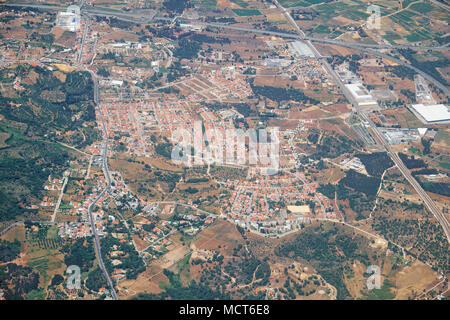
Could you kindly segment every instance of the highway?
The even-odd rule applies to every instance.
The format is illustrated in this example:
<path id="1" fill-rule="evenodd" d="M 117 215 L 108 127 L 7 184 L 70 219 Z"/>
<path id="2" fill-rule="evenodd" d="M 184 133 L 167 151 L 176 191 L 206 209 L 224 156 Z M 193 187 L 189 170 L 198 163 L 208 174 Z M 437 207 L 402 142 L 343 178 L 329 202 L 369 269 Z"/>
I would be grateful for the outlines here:
<path id="1" fill-rule="evenodd" d="M 448 46 L 436 46 L 432 47 L 426 46 L 402 45 L 385 45 L 361 43 L 354 43 L 337 40 L 327 39 L 305 36 L 298 26 L 292 18 L 289 12 L 280 5 L 277 0 L 274 0 L 275 4 L 281 9 L 286 16 L 288 20 L 298 32 L 298 34 L 286 33 L 220 24 L 192 21 L 193 24 L 240 31 L 271 35 L 286 38 L 291 38 L 308 41 L 307 43 L 322 63 L 325 68 L 335 80 L 349 101 L 352 101 L 351 97 L 340 79 L 331 67 L 315 48 L 310 41 L 348 47 L 363 51 L 378 56 L 385 58 L 404 66 L 409 67 L 432 83 L 437 87 L 442 90 L 447 97 L 450 97 L 449 89 L 437 80 L 415 67 L 401 60 L 374 49 L 403 49 L 426 50 L 448 50 Z M 450 229 L 449 222 L 433 201 L 411 174 L 399 157 L 392 149 L 367 115 L 361 114 L 369 123 L 371 127 L 371 131 L 376 140 L 386 150 L 388 154 L 397 166 L 403 175 L 413 187 L 419 195 L 428 209 L 442 226 L 450 244 Z M 110 178 L 107 163 L 107 156 L 108 138 L 104 121 L 102 115 L 102 121 L 105 134 L 105 140 L 103 158 L 103 168 L 108 185 L 91 204 L 89 207 L 89 214 L 94 237 L 97 256 L 99 261 L 99 265 L 110 287 L 114 299 L 117 299 L 114 287 L 104 266 L 101 254 L 99 240 L 96 231 L 92 212 L 92 208 L 95 204 L 105 193 L 110 187 Z M 125 13 L 103 10 L 99 8 L 94 9 L 88 8 L 81 11 L 91 15 L 116 17 L 121 20 L 137 23 L 143 23 L 155 20 L 168 21 L 172 19 L 161 17 L 150 17 L 138 14 Z M 66 7 L 46 5 L 16 4 L 0 4 L 5 6 L 28 7 L 50 10 L 65 11 Z M 94 73 L 90 71 L 94 80 L 94 99 L 96 104 L 98 104 L 98 85 L 96 77 Z M 445 4 L 430 1 L 446 10 Z M 102 112 L 99 107 L 99 112 Z"/>
<path id="2" fill-rule="evenodd" d="M 302 35 L 297 34 L 250 28 L 242 27 L 231 25 L 188 20 L 185 18 L 180 18 L 179 21 L 183 23 L 193 23 L 191 24 L 220 28 L 246 32 L 257 33 L 276 36 L 286 38 L 292 38 L 302 40 L 307 40 L 315 42 L 345 46 L 352 46 L 356 45 L 362 48 L 387 49 L 403 49 L 426 50 L 448 50 L 447 45 L 437 46 L 403 45 L 374 44 L 349 42 L 338 40 L 320 38 L 307 36 L 302 33 Z M 118 11 L 105 9 L 96 7 L 98 8 L 82 8 L 81 12 L 94 16 L 110 17 L 114 17 L 120 20 L 136 23 L 144 24 L 153 21 L 163 21 L 172 22 L 174 19 L 163 17 L 149 16 L 136 13 L 126 13 Z M 2 3 L 0 5 L 14 7 L 27 7 L 48 10 L 61 11 L 65 11 L 67 7 L 41 4 L 16 4 Z M 280 6 L 290 21 L 288 22 L 293 22 L 292 18 L 287 10 Z M 298 29 L 298 27 L 295 23 L 295 28 Z"/>
<path id="3" fill-rule="evenodd" d="M 376 126 L 372 121 L 367 115 L 363 113 L 362 117 L 369 122 L 370 125 L 375 138 L 386 150 L 390 157 L 394 162 L 403 175 L 419 195 L 428 209 L 438 221 L 442 227 L 444 231 L 448 241 L 450 244 L 450 226 L 449 222 L 443 213 L 438 208 L 430 197 L 417 181 L 411 174 L 408 168 L 404 164 L 395 151 L 393 151 L 391 147 L 384 137 L 379 131 Z"/>
<path id="4" fill-rule="evenodd" d="M 373 55 L 388 59 L 399 64 L 412 69 L 416 72 L 420 74 L 434 85 L 444 92 L 448 99 L 450 97 L 450 93 L 447 87 L 436 79 L 419 69 L 407 63 L 388 54 L 379 51 L 374 49 L 402 49 L 425 50 L 449 50 L 448 45 L 435 46 L 396 45 L 358 43 L 329 39 L 324 39 L 306 36 L 300 29 L 292 18 L 287 10 L 280 6 L 278 2 L 275 2 L 281 9 L 288 19 L 291 24 L 297 30 L 298 34 L 279 32 L 234 26 L 222 24 L 192 21 L 193 24 L 232 30 L 270 35 L 286 38 L 292 38 L 306 41 L 310 47 L 317 55 L 317 57 L 321 58 L 320 54 L 310 42 L 315 42 L 343 46 L 366 52 Z M 80 10 L 84 13 L 95 16 L 114 17 L 120 20 L 136 23 L 148 23 L 155 20 L 171 22 L 173 19 L 162 17 L 147 16 L 139 14 L 125 13 L 97 8 L 96 9 L 88 8 Z M 63 11 L 66 7 L 38 4 L 40 5 L 26 4 L 0 4 L 1 5 L 15 7 L 28 7 L 41 9 Z M 330 66 L 325 61 L 324 66 L 330 73 Z M 185 19 L 179 19 L 186 23 L 190 23 L 190 21 Z"/>
<path id="5" fill-rule="evenodd" d="M 361 113 L 362 117 L 370 124 L 371 131 L 376 141 L 382 146 L 383 146 L 387 153 L 399 169 L 405 178 L 420 196 L 425 205 L 437 220 L 442 227 L 449 243 L 450 243 L 450 225 L 444 214 L 439 210 L 431 198 L 423 189 L 407 168 L 399 157 L 397 153 L 393 151 L 391 147 L 384 137 L 378 130 L 376 126 L 370 118 L 365 113 Z M 358 104 L 354 102 L 352 96 L 344 85 L 331 66 L 327 62 L 325 59 L 321 59 L 321 55 L 308 40 L 307 44 L 313 51 L 316 57 L 321 60 L 322 64 L 334 79 L 346 97 L 359 112 Z M 277 0 L 273 0 L 275 4 L 279 7 L 293 27 L 301 34 L 304 34 L 292 18 L 289 12 L 280 5 Z M 425 73 L 413 67 L 415 71 L 423 75 L 429 80 L 437 85 L 441 84 Z M 443 90 L 447 97 L 449 97 L 448 89 L 445 86 L 441 88 Z M 398 63 L 402 61 L 392 57 L 387 58 Z M 364 50 L 368 50 L 377 52 L 377 51 L 365 48 Z"/>

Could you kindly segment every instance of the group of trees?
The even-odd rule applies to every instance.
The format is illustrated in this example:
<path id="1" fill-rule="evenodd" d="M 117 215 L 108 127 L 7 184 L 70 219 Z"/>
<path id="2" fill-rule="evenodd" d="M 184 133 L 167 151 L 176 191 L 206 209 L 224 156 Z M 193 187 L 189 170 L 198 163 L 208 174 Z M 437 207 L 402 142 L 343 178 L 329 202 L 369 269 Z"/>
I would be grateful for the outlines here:
<path id="1" fill-rule="evenodd" d="M 96 267 L 93 271 L 90 272 L 87 279 L 86 280 L 85 284 L 88 289 L 93 291 L 98 292 L 100 288 L 106 288 L 107 284 L 105 279 L 100 268 Z"/>
<path id="2" fill-rule="evenodd" d="M 231 298 L 228 294 L 213 290 L 207 286 L 201 284 L 194 281 L 191 281 L 187 287 L 183 286 L 179 278 L 179 276 L 168 270 L 164 268 L 163 273 L 168 277 L 170 281 L 170 285 L 166 287 L 164 292 L 157 294 L 147 294 L 141 293 L 134 299 L 139 300 L 160 300 L 164 299 L 181 300 L 227 300 Z"/>
<path id="3" fill-rule="evenodd" d="M 373 198 L 376 196 L 377 192 L 380 182 L 380 177 L 369 177 L 363 174 L 357 172 L 351 169 L 347 172 L 346 176 L 339 181 L 339 184 L 352 189 L 363 193 L 367 196 Z"/>
<path id="4" fill-rule="evenodd" d="M 408 169 L 413 169 L 427 167 L 427 164 L 421 159 L 417 159 L 413 156 L 409 156 L 403 153 L 399 152 L 398 154 L 400 158 Z"/>
<path id="5" fill-rule="evenodd" d="M 288 88 L 289 89 L 269 86 L 260 86 L 254 85 L 252 81 L 250 81 L 250 85 L 254 93 L 258 96 L 263 96 L 275 101 L 279 102 L 284 101 L 288 101 L 292 100 L 293 101 L 306 103 L 313 104 L 317 104 L 321 102 L 311 97 L 306 96 L 302 91 L 298 89 Z"/>
<path id="6" fill-rule="evenodd" d="M 425 72 L 443 84 L 448 85 L 447 81 L 441 74 L 437 69 L 446 67 L 448 63 L 446 59 L 432 60 L 423 61 L 418 61 L 415 56 L 416 52 L 412 49 L 408 48 L 409 49 L 398 49 L 399 53 L 406 59 L 410 61 L 413 66 Z"/>
<path id="7" fill-rule="evenodd" d="M 284 242 L 276 248 L 275 253 L 279 256 L 305 259 L 319 272 L 326 281 L 336 287 L 338 299 L 352 298 L 344 282 L 344 269 L 345 265 L 353 261 L 357 260 L 364 264 L 369 265 L 373 259 L 373 253 L 368 244 L 368 240 L 358 235 L 350 236 L 339 226 L 324 227 L 321 225 L 307 227 L 293 240 Z"/>
<path id="8" fill-rule="evenodd" d="M 39 283 L 39 274 L 35 272 L 29 267 L 25 267 L 12 263 L 8 263 L 8 264 L 0 266 L 0 289 L 3 289 L 4 293 L 5 300 L 23 300 L 30 291 L 38 289 Z"/>
<path id="9" fill-rule="evenodd" d="M 82 272 L 87 272 L 92 268 L 95 258 L 95 254 L 93 242 L 92 238 L 80 238 L 71 243 L 69 243 L 63 246 L 62 251 L 65 255 L 64 257 L 64 261 L 67 266 L 74 265 L 78 266 Z"/>
<path id="10" fill-rule="evenodd" d="M 316 136 L 317 132 L 312 131 L 312 132 L 308 137 L 313 144 L 316 144 L 316 152 L 310 157 L 317 160 L 325 158 L 334 158 L 345 153 L 351 152 L 356 146 L 361 145 L 361 141 L 353 141 L 345 137 L 338 134 L 328 135 L 330 134 L 325 134 L 320 141 L 321 142 L 317 144 L 319 135 Z"/>
<path id="11" fill-rule="evenodd" d="M 178 46 L 177 49 L 173 51 L 174 56 L 180 59 L 186 59 L 190 60 L 196 58 L 201 48 L 201 44 L 197 41 L 186 39 L 182 39 L 178 42 Z"/>
<path id="12" fill-rule="evenodd" d="M 375 152 L 377 153 L 365 154 L 361 153 L 354 155 L 359 158 L 364 165 L 368 174 L 376 177 L 381 176 L 386 169 L 392 167 L 394 164 L 386 152 Z"/>
<path id="13" fill-rule="evenodd" d="M 5 262 L 13 260 L 19 255 L 21 247 L 21 242 L 16 239 L 15 238 L 14 242 L 4 241 L 5 240 L 0 240 L 0 262 Z"/>
<path id="14" fill-rule="evenodd" d="M 392 215 L 392 210 L 398 210 L 398 205 L 382 203 L 382 207 L 374 216 L 372 223 L 372 228 L 381 234 L 386 239 L 408 248 L 408 253 L 422 261 L 427 262 L 440 272 L 445 272 L 449 270 L 450 254 L 447 239 L 441 226 L 433 219 L 429 217 L 425 217 L 419 220 L 415 218 L 409 218 L 406 211 L 415 212 L 423 212 L 423 209 L 413 208 L 408 209 L 403 208 L 404 215 L 396 217 Z"/>
<path id="15" fill-rule="evenodd" d="M 142 259 L 132 244 L 128 241 L 122 242 L 118 239 L 108 235 L 108 236 L 103 239 L 101 245 L 102 249 L 102 253 L 106 255 L 107 253 L 113 251 L 112 247 L 116 244 L 117 248 L 125 254 L 120 258 L 121 262 L 120 269 L 126 269 L 126 275 L 127 279 L 136 279 L 139 274 L 145 271 L 145 265 Z M 105 265 L 108 271 L 111 273 L 113 272 L 114 268 L 109 258 L 105 257 Z"/>
<path id="16" fill-rule="evenodd" d="M 185 8 L 189 8 L 191 5 L 190 0 L 164 0 L 163 5 L 164 9 L 168 11 L 172 16 L 175 14 L 181 14 L 184 10 Z"/>
<path id="17" fill-rule="evenodd" d="M 158 143 L 155 147 L 155 152 L 160 155 L 169 159 L 171 159 L 171 155 L 173 148 L 173 147 L 172 143 L 168 142 L 160 142 L 162 143 Z"/>
<path id="18" fill-rule="evenodd" d="M 93 82 L 88 72 L 71 72 L 66 74 L 65 82 L 60 81 L 50 69 L 23 64 L 16 67 L 12 67 L 0 75 L 1 80 L 9 81 L 6 77 L 10 74 L 24 78 L 29 77 L 32 73 L 36 83 L 23 84 L 25 90 L 12 97 L 0 96 L 0 113 L 5 117 L 0 126 L 0 132 L 10 135 L 6 142 L 7 146 L 0 150 L 0 196 L 3 200 L 0 204 L 0 220 L 9 220 L 31 211 L 23 207 L 33 203 L 42 196 L 43 186 L 49 175 L 56 176 L 67 168 L 68 162 L 72 157 L 64 148 L 53 142 L 58 141 L 68 142 L 69 137 L 64 135 L 56 135 L 57 131 L 65 132 L 82 130 L 85 134 L 86 139 L 84 143 L 89 144 L 98 137 L 94 134 L 96 129 L 92 126 L 82 126 L 88 121 L 95 120 L 95 112 L 92 101 L 93 95 Z M 81 115 L 74 120 L 74 115 Z M 93 134 L 88 134 L 90 128 Z M 75 144 L 70 140 L 71 145 Z"/>

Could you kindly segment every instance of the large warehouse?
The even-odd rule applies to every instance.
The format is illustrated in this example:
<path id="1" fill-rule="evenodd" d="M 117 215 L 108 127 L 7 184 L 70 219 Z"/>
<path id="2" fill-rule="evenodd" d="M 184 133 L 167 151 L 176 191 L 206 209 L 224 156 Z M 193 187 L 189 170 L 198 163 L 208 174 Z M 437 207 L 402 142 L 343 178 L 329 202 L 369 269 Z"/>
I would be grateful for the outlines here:
<path id="1" fill-rule="evenodd" d="M 369 111 L 374 110 L 378 110 L 379 108 L 378 103 L 361 83 L 357 82 L 358 83 L 345 84 L 345 86 L 353 97 L 355 103 L 362 109 Z"/>
<path id="2" fill-rule="evenodd" d="M 425 104 L 416 104 L 411 106 L 411 111 L 424 123 L 441 123 L 450 122 L 450 112 L 447 106 L 443 104 L 423 105 Z"/>

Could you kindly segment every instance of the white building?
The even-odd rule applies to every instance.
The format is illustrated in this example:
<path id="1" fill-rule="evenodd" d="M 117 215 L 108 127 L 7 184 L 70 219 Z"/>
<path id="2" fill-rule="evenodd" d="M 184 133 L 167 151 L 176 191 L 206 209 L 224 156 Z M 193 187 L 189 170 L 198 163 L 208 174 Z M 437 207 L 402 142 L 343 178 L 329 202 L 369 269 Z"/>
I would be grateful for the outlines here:
<path id="1" fill-rule="evenodd" d="M 415 104 L 410 106 L 411 111 L 424 123 L 445 123 L 450 122 L 450 112 L 447 106 L 443 104 L 426 105 L 422 104 Z"/>
<path id="2" fill-rule="evenodd" d="M 307 44 L 301 41 L 295 41 L 290 43 L 291 46 L 299 56 L 303 57 L 307 57 L 314 58 L 315 56 L 313 52 Z"/>
<path id="3" fill-rule="evenodd" d="M 358 105 L 360 107 L 370 109 L 378 109 L 379 107 L 377 102 L 367 90 L 362 83 L 351 83 L 349 84 L 345 84 L 345 87 L 348 89 L 354 100 Z"/>
<path id="4" fill-rule="evenodd" d="M 77 13 L 71 12 L 59 12 L 56 18 L 56 24 L 57 26 L 67 30 L 73 32 L 77 31 L 80 27 L 80 17 Z"/>

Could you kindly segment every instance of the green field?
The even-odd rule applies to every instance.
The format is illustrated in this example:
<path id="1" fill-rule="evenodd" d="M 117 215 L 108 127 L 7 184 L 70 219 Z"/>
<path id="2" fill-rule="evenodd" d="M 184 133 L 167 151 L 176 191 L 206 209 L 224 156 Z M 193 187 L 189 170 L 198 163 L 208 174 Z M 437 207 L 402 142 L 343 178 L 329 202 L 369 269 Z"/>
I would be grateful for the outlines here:
<path id="1" fill-rule="evenodd" d="M 243 8 L 247 8 L 249 4 L 248 3 L 243 1 L 244 0 L 229 0 L 232 2 L 238 5 Z"/>
<path id="2" fill-rule="evenodd" d="M 286 8 L 295 7 L 307 7 L 311 5 L 311 3 L 305 0 L 280 0 L 279 2 L 282 6 Z"/>
<path id="3" fill-rule="evenodd" d="M 421 41 L 429 39 L 432 39 L 435 35 L 427 30 L 423 26 L 429 23 L 428 18 L 418 17 L 416 13 L 408 10 L 404 10 L 389 17 L 395 23 L 399 25 L 407 31 L 411 33 L 405 38 L 410 42 L 414 42 Z"/>
<path id="4" fill-rule="evenodd" d="M 445 162 L 441 162 L 440 161 L 439 166 L 445 169 L 450 170 L 450 163 Z"/>
<path id="5" fill-rule="evenodd" d="M 320 13 L 320 18 L 324 21 L 328 21 L 336 17 L 342 16 L 346 18 L 350 19 L 354 21 L 359 21 L 365 19 L 371 15 L 366 12 L 367 8 L 367 5 L 361 3 L 351 4 L 346 3 L 342 2 L 336 2 L 332 3 L 328 3 L 320 4 L 314 8 Z"/>
<path id="6" fill-rule="evenodd" d="M 215 0 L 198 0 L 194 1 L 195 5 L 197 5 L 197 6 L 209 9 L 215 9 L 217 6 L 217 1 Z"/>
<path id="7" fill-rule="evenodd" d="M 431 4 L 425 3 L 416 3 L 412 5 L 411 6 L 409 9 L 416 11 L 420 13 L 426 13 L 430 12 L 434 10 L 434 8 Z"/>
<path id="8" fill-rule="evenodd" d="M 406 1 L 402 1 L 402 8 L 405 8 L 412 3 L 416 1 L 417 0 L 404 0 Z"/>
<path id="9" fill-rule="evenodd" d="M 257 16 L 262 14 L 259 10 L 255 9 L 232 9 L 233 12 L 239 16 Z"/>

